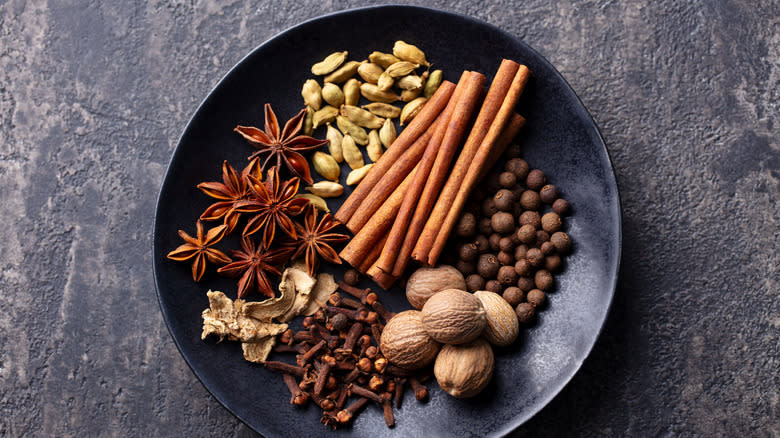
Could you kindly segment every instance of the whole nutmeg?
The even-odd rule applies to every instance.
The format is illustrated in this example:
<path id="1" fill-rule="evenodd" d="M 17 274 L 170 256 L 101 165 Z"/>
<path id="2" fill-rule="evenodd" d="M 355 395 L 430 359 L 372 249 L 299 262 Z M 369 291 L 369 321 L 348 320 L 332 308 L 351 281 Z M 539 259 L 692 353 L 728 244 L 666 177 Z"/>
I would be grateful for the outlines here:
<path id="1" fill-rule="evenodd" d="M 534 278 L 534 282 L 537 288 L 541 290 L 546 291 L 551 290 L 553 286 L 553 278 L 549 271 L 541 269 L 535 273 Z"/>
<path id="2" fill-rule="evenodd" d="M 540 249 L 536 248 L 530 248 L 526 253 L 526 258 L 532 266 L 537 268 L 542 266 L 544 263 L 544 256 Z"/>
<path id="3" fill-rule="evenodd" d="M 495 278 L 498 271 L 500 267 L 500 264 L 494 255 L 490 254 L 483 254 L 479 256 L 477 263 L 477 271 L 482 277 L 486 279 L 490 279 Z"/>
<path id="4" fill-rule="evenodd" d="M 473 242 L 477 248 L 479 254 L 485 253 L 490 250 L 489 242 L 488 238 L 484 235 L 480 234 L 475 237 Z"/>
<path id="5" fill-rule="evenodd" d="M 502 236 L 501 235 L 497 233 L 492 233 L 488 238 L 488 242 L 490 249 L 494 251 L 498 251 L 499 249 L 499 243 Z"/>
<path id="6" fill-rule="evenodd" d="M 491 225 L 493 229 L 498 233 L 503 234 L 508 234 L 514 230 L 514 218 L 511 213 L 500 211 L 491 216 Z"/>
<path id="7" fill-rule="evenodd" d="M 482 204 L 482 215 L 486 217 L 492 217 L 498 210 L 496 206 L 493 197 L 484 200 Z"/>
<path id="8" fill-rule="evenodd" d="M 497 280 L 503 285 L 512 285 L 516 283 L 518 277 L 513 266 L 502 266 L 499 270 L 497 276 Z"/>
<path id="9" fill-rule="evenodd" d="M 491 217 L 484 217 L 480 218 L 477 224 L 477 230 L 481 235 L 488 236 L 494 232 L 492 228 L 491 221 Z"/>
<path id="10" fill-rule="evenodd" d="M 499 249 L 502 251 L 509 252 L 513 252 L 514 249 L 516 245 L 515 244 L 511 238 L 512 237 L 502 237 L 499 241 Z"/>
<path id="11" fill-rule="evenodd" d="M 455 235 L 462 237 L 469 237 L 473 236 L 476 232 L 477 227 L 476 218 L 472 213 L 467 212 L 462 214 L 456 226 L 455 231 Z"/>
<path id="12" fill-rule="evenodd" d="M 515 158 L 508 161 L 505 166 L 505 170 L 512 172 L 521 181 L 526 179 L 529 172 L 530 168 L 528 164 L 525 160 L 519 158 Z"/>
<path id="13" fill-rule="evenodd" d="M 546 182 L 546 178 L 544 174 L 541 170 L 535 169 L 529 172 L 526 179 L 526 185 L 529 189 L 533 190 L 538 191 L 544 186 Z"/>
<path id="14" fill-rule="evenodd" d="M 453 289 L 448 289 L 437 293 L 430 297 L 421 310 L 422 324 L 429 336 L 435 341 L 446 344 L 460 344 L 469 342 L 480 336 L 487 323 L 485 311 L 480 301 L 474 295 L 463 290 Z"/>
<path id="15" fill-rule="evenodd" d="M 476 395 L 488 385 L 492 377 L 494 368 L 494 356 L 491 346 L 486 340 L 479 338 L 472 342 L 459 345 L 445 345 L 439 353 L 434 364 L 434 375 L 440 387 L 451 396 L 458 398 L 468 398 Z"/>
<path id="16" fill-rule="evenodd" d="M 510 266 L 514 264 L 514 258 L 512 253 L 504 251 L 500 251 L 497 255 L 496 257 L 500 264 L 500 265 L 505 266 Z"/>
<path id="17" fill-rule="evenodd" d="M 517 287 L 507 287 L 503 292 L 502 297 L 512 308 L 516 307 L 519 303 L 523 301 L 525 296 L 523 291 Z"/>
<path id="18" fill-rule="evenodd" d="M 513 193 L 509 190 L 505 189 L 500 189 L 494 196 L 494 202 L 497 209 L 501 211 L 507 212 L 511 212 L 515 206 L 514 197 Z"/>
<path id="19" fill-rule="evenodd" d="M 499 176 L 499 185 L 506 189 L 512 188 L 517 182 L 517 178 L 515 174 L 507 171 L 508 172 L 502 172 Z"/>
<path id="20" fill-rule="evenodd" d="M 478 291 L 473 294 L 481 301 L 486 312 L 487 324 L 483 333 L 483 337 L 492 344 L 500 347 L 512 344 L 516 339 L 519 333 L 519 324 L 513 307 L 501 296 L 495 293 L 487 291 Z"/>
<path id="21" fill-rule="evenodd" d="M 455 265 L 456 269 L 464 276 L 470 275 L 476 272 L 476 265 L 473 261 L 469 262 L 468 261 L 458 260 Z"/>
<path id="22" fill-rule="evenodd" d="M 516 232 L 517 237 L 521 242 L 525 244 L 530 245 L 534 243 L 536 238 L 536 230 L 531 224 L 522 225 Z"/>
<path id="23" fill-rule="evenodd" d="M 518 322 L 523 325 L 528 326 L 535 324 L 535 309 L 533 305 L 527 302 L 522 302 L 515 307 L 515 312 L 518 318 Z"/>
<path id="24" fill-rule="evenodd" d="M 427 300 L 436 293 L 446 289 L 465 289 L 466 287 L 464 276 L 459 270 L 454 267 L 446 265 L 442 265 L 435 268 L 421 268 L 412 273 L 407 281 L 406 288 L 406 295 L 408 300 L 413 307 L 417 309 L 421 309 Z"/>
<path id="25" fill-rule="evenodd" d="M 554 212 L 558 213 L 559 215 L 563 216 L 567 215 L 570 211 L 570 207 L 568 201 L 562 198 L 559 198 L 553 202 L 552 208 Z"/>
<path id="26" fill-rule="evenodd" d="M 537 308 L 542 308 L 546 301 L 545 293 L 538 289 L 533 289 L 527 293 L 527 302 Z"/>
<path id="27" fill-rule="evenodd" d="M 527 210 L 538 210 L 541 206 L 541 200 L 539 196 L 538 192 L 531 190 L 525 190 L 521 195 L 520 199 L 520 203 L 523 208 Z"/>
<path id="28" fill-rule="evenodd" d="M 477 274 L 473 274 L 466 277 L 466 282 L 467 290 L 471 292 L 484 289 L 485 283 L 485 279 Z"/>
<path id="29" fill-rule="evenodd" d="M 344 282 L 348 284 L 348 285 L 355 286 L 359 283 L 360 278 L 360 274 L 357 270 L 353 269 L 350 269 L 345 272 L 344 277 Z"/>
<path id="30" fill-rule="evenodd" d="M 552 204 L 558 197 L 558 190 L 554 185 L 548 184 L 541 188 L 539 192 L 540 198 L 544 203 L 548 204 Z"/>
<path id="31" fill-rule="evenodd" d="M 559 231 L 562 226 L 562 222 L 560 217 L 557 213 L 553 212 L 548 212 L 542 216 L 541 221 L 543 230 L 549 233 L 553 233 Z"/>
<path id="32" fill-rule="evenodd" d="M 491 281 L 487 281 L 484 288 L 485 290 L 501 294 L 503 290 L 503 287 L 499 281 L 495 280 L 489 280 Z"/>
<path id="33" fill-rule="evenodd" d="M 558 232 L 552 233 L 550 240 L 553 244 L 559 254 L 568 254 L 571 249 L 571 245 L 572 245 L 570 237 L 564 232 Z"/>
<path id="34" fill-rule="evenodd" d="M 535 286 L 534 279 L 529 277 L 518 277 L 517 284 L 516 282 L 517 287 L 523 291 L 523 292 L 527 292 L 534 288 Z"/>
<path id="35" fill-rule="evenodd" d="M 382 333 L 379 347 L 385 358 L 391 363 L 402 368 L 412 370 L 421 368 L 429 364 L 435 359 L 440 348 L 440 344 L 433 340 L 427 333 L 422 324 L 422 315 L 420 311 L 408 310 L 399 313 L 388 321 Z"/>
<path id="36" fill-rule="evenodd" d="M 541 219 L 539 214 L 537 211 L 527 210 L 522 212 L 518 221 L 519 225 L 532 225 L 536 229 L 541 228 Z"/>
<path id="37" fill-rule="evenodd" d="M 477 246 L 473 243 L 465 243 L 459 246 L 458 253 L 460 259 L 466 261 L 471 261 L 475 260 L 479 252 Z"/>

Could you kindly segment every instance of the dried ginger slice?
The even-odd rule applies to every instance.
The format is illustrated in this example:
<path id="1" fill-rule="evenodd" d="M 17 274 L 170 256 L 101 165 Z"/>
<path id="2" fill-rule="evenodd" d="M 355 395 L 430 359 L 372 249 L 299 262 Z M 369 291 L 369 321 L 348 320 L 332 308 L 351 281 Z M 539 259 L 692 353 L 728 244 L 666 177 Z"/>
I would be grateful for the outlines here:
<path id="1" fill-rule="evenodd" d="M 279 318 L 279 322 L 288 322 L 301 313 L 301 311 L 309 305 L 311 298 L 311 293 L 318 281 L 313 277 L 309 276 L 305 264 L 297 263 L 285 270 L 285 272 L 293 282 L 295 291 L 295 299 L 289 310 Z"/>
<path id="2" fill-rule="evenodd" d="M 309 297 L 309 301 L 307 306 L 300 314 L 307 316 L 313 315 L 318 309 L 327 302 L 331 294 L 337 290 L 337 284 L 332 274 L 320 273 L 317 277 L 317 281 Z"/>
<path id="3" fill-rule="evenodd" d="M 286 313 L 294 303 L 296 293 L 294 285 L 291 279 L 288 270 L 285 270 L 282 276 L 279 287 L 280 297 L 272 298 L 259 302 L 245 302 L 241 308 L 241 313 L 245 316 L 250 317 L 265 322 L 270 322 L 274 318 L 278 318 Z"/>
<path id="4" fill-rule="evenodd" d="M 242 315 L 241 311 L 245 305 L 244 301 L 239 299 L 232 301 L 221 292 L 208 290 L 207 295 L 209 299 L 210 307 L 202 312 L 203 323 L 202 340 L 211 335 L 219 336 L 220 341 L 226 338 L 231 341 L 254 342 L 261 342 L 265 338 L 275 336 L 283 332 L 288 328 L 288 324 L 276 324 Z"/>
<path id="5" fill-rule="evenodd" d="M 262 363 L 267 359 L 272 349 L 276 343 L 276 336 L 271 336 L 265 338 L 259 342 L 252 342 L 250 343 L 246 342 L 242 343 L 243 356 L 248 361 L 256 363 Z"/>

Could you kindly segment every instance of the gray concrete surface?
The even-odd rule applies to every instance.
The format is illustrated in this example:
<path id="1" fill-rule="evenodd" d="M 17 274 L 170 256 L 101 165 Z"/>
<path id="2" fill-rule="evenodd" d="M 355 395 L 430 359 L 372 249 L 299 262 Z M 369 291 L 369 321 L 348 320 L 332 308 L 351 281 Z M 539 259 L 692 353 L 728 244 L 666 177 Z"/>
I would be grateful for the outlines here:
<path id="1" fill-rule="evenodd" d="M 509 1 L 490 2 L 415 2 L 472 15 L 513 33 L 544 54 L 572 84 L 600 126 L 614 161 L 624 207 L 624 253 L 618 291 L 606 329 L 580 373 L 548 407 L 515 433 L 519 436 L 780 436 L 780 317 L 778 277 L 780 148 L 777 121 L 780 84 L 780 7 L 776 1 Z M 358 6 L 363 2 L 129 1 L 13 0 L 0 2 L 0 201 L 4 218 L 0 238 L 0 436 L 172 436 L 253 435 L 208 393 L 181 359 L 162 321 L 152 283 L 150 239 L 156 194 L 176 139 L 198 103 L 226 71 L 256 45 L 291 25 L 327 12 Z"/>

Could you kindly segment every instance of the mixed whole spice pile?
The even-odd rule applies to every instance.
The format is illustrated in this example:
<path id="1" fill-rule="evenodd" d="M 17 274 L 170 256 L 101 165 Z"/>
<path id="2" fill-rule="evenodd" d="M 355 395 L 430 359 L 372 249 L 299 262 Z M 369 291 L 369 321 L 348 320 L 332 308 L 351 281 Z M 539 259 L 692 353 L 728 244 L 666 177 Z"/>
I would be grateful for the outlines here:
<path id="1" fill-rule="evenodd" d="M 322 423 L 336 427 L 349 424 L 368 402 L 380 405 L 389 428 L 395 424 L 394 408 L 401 407 L 405 388 L 411 387 L 418 401 L 428 400 L 428 390 L 422 383 L 434 376 L 442 389 L 454 397 L 471 397 L 481 392 L 492 379 L 495 362 L 493 348 L 511 346 L 522 327 L 532 324 L 554 286 L 553 275 L 562 271 L 562 259 L 571 249 L 571 239 L 563 230 L 563 219 L 570 207 L 540 170 L 531 170 L 515 140 L 526 120 L 514 110 L 531 73 L 525 66 L 504 59 L 485 93 L 486 77 L 480 72 L 464 71 L 457 83 L 446 81 L 417 46 L 397 40 L 391 53 L 373 52 L 363 61 L 348 60 L 348 52 L 335 52 L 314 64 L 301 92 L 305 107 L 282 126 L 269 104 L 265 105 L 264 128 L 237 126 L 235 131 L 256 149 L 240 173 L 226 161 L 222 165 L 222 181 L 204 182 L 197 187 L 214 201 L 195 223 L 195 237 L 180 229 L 183 244 L 168 254 L 171 260 L 191 262 L 193 280 L 200 281 L 209 264 L 218 266 L 216 273 L 238 279 L 235 300 L 218 291 L 208 291 L 209 308 L 203 311 L 203 340 L 210 336 L 241 342 L 245 358 L 280 374 L 291 394 L 290 404 L 301 406 L 312 403 L 322 409 Z M 393 314 L 378 301 L 382 291 L 356 287 L 364 274 L 385 290 L 403 278 L 411 309 Z M 318 269 L 321 261 L 340 265 L 343 260 L 352 266 L 340 281 Z M 356 186 L 332 216 L 324 199 L 343 196 L 343 183 Z M 225 235 L 239 234 L 239 247 L 227 249 Z M 276 355 L 294 355 L 292 361 L 268 359 Z M 301 330 L 288 325 L 301 315 Z M 501 172 L 490 172 L 498 162 L 504 163 Z M 342 175 L 342 163 L 346 163 L 350 173 Z M 247 301 L 254 294 L 263 300 Z M 314 138 L 319 129 L 325 139 Z"/>

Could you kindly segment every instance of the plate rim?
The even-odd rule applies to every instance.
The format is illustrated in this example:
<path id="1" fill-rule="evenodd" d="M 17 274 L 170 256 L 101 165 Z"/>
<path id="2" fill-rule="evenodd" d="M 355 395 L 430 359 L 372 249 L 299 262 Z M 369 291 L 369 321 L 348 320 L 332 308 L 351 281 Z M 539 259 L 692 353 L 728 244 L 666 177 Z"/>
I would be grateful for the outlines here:
<path id="1" fill-rule="evenodd" d="M 418 5 L 380 4 L 340 10 L 307 19 L 289 27 L 269 37 L 256 46 L 232 66 L 207 93 L 197 106 L 178 137 L 176 145 L 168 161 L 163 178 L 159 186 L 154 214 L 154 226 L 151 243 L 153 272 L 156 296 L 168 332 L 183 359 L 200 383 L 225 409 L 255 432 L 263 436 L 263 432 L 255 428 L 248 419 L 234 411 L 223 397 L 211 389 L 184 351 L 180 339 L 173 335 L 168 311 L 163 305 L 158 274 L 158 261 L 156 257 L 160 249 L 157 245 L 159 214 L 163 191 L 170 176 L 169 170 L 171 165 L 182 151 L 182 140 L 200 113 L 209 101 L 214 98 L 215 93 L 244 62 L 266 47 L 271 42 L 314 22 L 325 21 L 333 17 L 383 9 L 404 9 L 448 16 L 483 26 L 520 45 L 533 54 L 552 71 L 554 75 L 566 85 L 565 90 L 579 103 L 574 112 L 581 114 L 586 130 L 591 132 L 593 139 L 604 152 L 609 166 L 609 171 L 605 176 L 610 177 L 615 189 L 616 203 L 616 212 L 612 212 L 616 220 L 615 243 L 617 253 L 612 266 L 608 266 L 611 278 L 608 292 L 609 298 L 607 306 L 603 310 L 596 336 L 590 341 L 583 358 L 570 373 L 559 380 L 554 391 L 534 402 L 531 408 L 515 416 L 493 432 L 490 436 L 505 436 L 517 429 L 543 410 L 571 381 L 591 355 L 596 343 L 601 336 L 612 308 L 620 272 L 623 245 L 622 226 L 622 203 L 613 160 L 602 134 L 592 115 L 571 85 L 552 63 L 538 51 L 515 35 L 487 21 L 457 12 Z"/>

